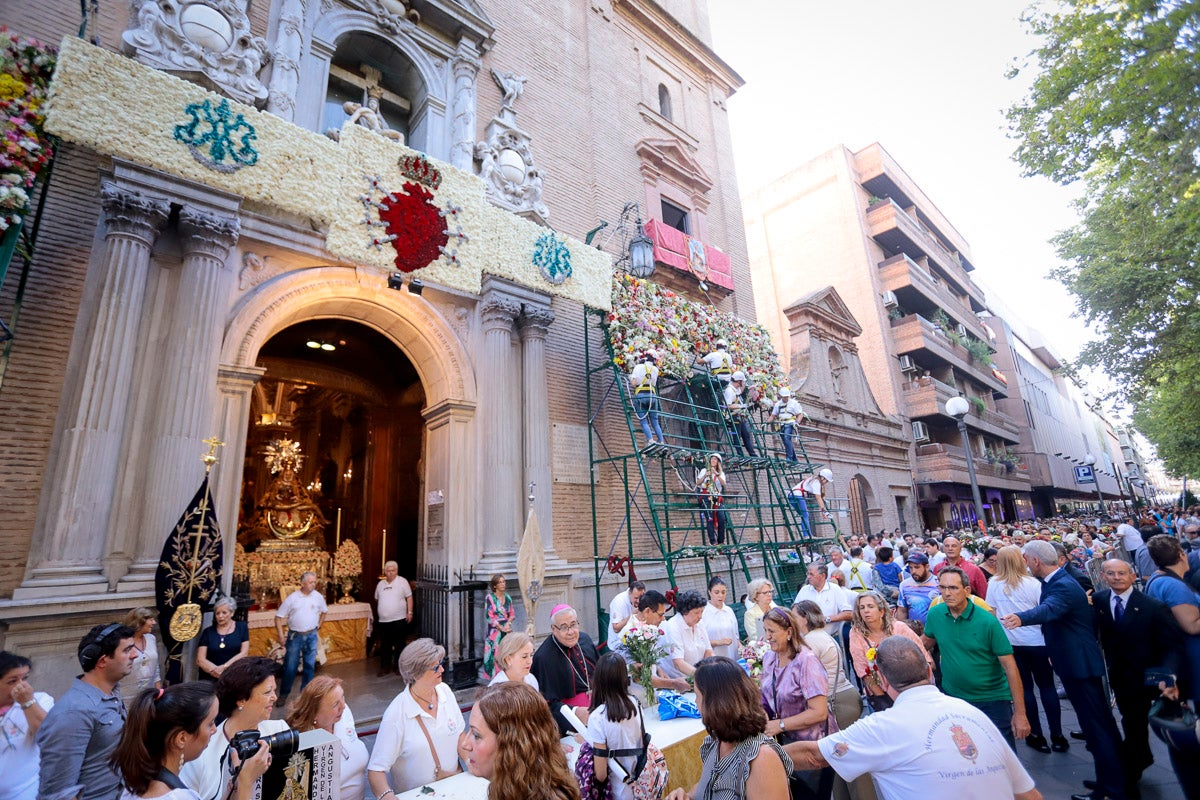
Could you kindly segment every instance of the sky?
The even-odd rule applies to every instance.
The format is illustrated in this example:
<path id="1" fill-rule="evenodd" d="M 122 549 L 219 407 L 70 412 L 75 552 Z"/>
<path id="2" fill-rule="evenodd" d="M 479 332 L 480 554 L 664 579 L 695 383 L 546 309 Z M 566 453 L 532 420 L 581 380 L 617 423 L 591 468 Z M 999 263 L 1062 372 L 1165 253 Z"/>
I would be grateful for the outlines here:
<path id="1" fill-rule="evenodd" d="M 1083 321 L 1073 317 L 1074 299 L 1048 272 L 1059 263 L 1048 239 L 1077 220 L 1072 201 L 1078 190 L 1025 176 L 1011 156 L 1017 144 L 1008 135 L 1004 111 L 1024 95 L 1029 79 L 1004 77 L 1016 58 L 1022 61 L 1037 43 L 1018 21 L 1029 0 L 910 0 L 906 3 L 855 0 L 708 0 L 715 51 L 747 81 L 728 103 L 740 192 L 745 195 L 841 143 L 855 150 L 878 140 L 969 242 L 976 283 L 1029 326 L 1038 329 L 1058 355 L 1072 360 L 1091 336 Z"/>

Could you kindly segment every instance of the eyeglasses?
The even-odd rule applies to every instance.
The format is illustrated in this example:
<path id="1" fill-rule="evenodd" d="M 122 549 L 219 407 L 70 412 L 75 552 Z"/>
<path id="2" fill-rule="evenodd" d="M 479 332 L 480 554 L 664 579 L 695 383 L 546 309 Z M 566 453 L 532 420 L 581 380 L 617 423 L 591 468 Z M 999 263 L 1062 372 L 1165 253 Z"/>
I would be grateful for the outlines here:
<path id="1" fill-rule="evenodd" d="M 555 630 L 562 631 L 567 631 L 578 630 L 580 627 L 579 621 L 569 623 L 560 625 L 553 626 Z"/>
<path id="2" fill-rule="evenodd" d="M 444 671 L 445 667 L 443 663 L 439 662 L 436 665 L 429 667 L 427 671 L 431 671 L 438 672 Z"/>

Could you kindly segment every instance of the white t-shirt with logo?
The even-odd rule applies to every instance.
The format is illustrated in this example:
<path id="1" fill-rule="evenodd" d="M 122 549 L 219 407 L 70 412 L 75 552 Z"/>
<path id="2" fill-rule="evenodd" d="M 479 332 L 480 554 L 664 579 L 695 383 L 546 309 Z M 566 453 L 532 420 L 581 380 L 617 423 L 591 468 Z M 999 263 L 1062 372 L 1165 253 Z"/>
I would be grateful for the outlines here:
<path id="1" fill-rule="evenodd" d="M 386 579 L 379 582 L 375 591 L 375 597 L 377 604 L 379 622 L 384 623 L 406 620 L 408 612 L 408 601 L 412 596 L 411 588 L 406 579 L 399 575 L 390 584 Z"/>

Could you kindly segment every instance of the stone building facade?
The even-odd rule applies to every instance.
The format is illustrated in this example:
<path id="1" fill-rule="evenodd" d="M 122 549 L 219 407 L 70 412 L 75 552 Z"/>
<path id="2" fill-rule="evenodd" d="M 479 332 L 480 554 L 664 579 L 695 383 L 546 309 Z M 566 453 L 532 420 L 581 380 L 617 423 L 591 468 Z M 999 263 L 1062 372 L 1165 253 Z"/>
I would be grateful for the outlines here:
<path id="1" fill-rule="evenodd" d="M 499 0 L 192 0 L 175 6 L 144 2 L 103 5 L 90 26 L 104 57 L 74 48 L 121 80 L 146 81 L 164 96 L 242 102 L 258 130 L 259 165 L 224 172 L 183 146 L 128 135 L 163 118 L 152 91 L 100 99 L 73 116 L 59 103 L 56 133 L 62 136 L 16 343 L 0 393 L 6 409 L 0 427 L 0 645 L 37 656 L 46 675 L 66 676 L 81 632 L 136 605 L 150 604 L 157 549 L 201 479 L 203 440 L 215 434 L 225 445 L 213 476 L 215 505 L 230 552 L 271 427 L 308 436 L 310 486 L 337 485 L 350 504 L 342 534 L 360 540 L 368 587 L 387 556 L 417 572 L 437 566 L 451 575 L 513 573 L 531 483 L 549 565 L 538 630 L 547 630 L 546 608 L 566 599 L 590 613 L 594 594 L 589 479 L 556 477 L 553 462 L 571 457 L 588 420 L 580 397 L 585 303 L 602 307 L 622 236 L 607 236 L 630 201 L 642 219 L 666 223 L 728 256 L 730 285 L 708 292 L 721 308 L 752 320 L 755 311 L 725 105 L 742 80 L 712 49 L 704 3 L 596 0 L 585 3 Z M 337 161 L 352 152 L 376 161 L 427 154 L 462 207 L 467 238 L 415 275 L 424 287 L 388 288 L 389 260 L 352 225 L 362 161 Z M 7 6 L 10 26 L 48 42 L 75 35 L 78 5 L 17 0 Z M 534 241 L 552 230 L 551 246 L 568 250 L 577 274 L 559 286 L 529 264 Z M 688 271 L 663 265 L 655 278 L 692 297 L 704 296 Z M 618 525 L 617 490 L 600 480 L 601 527 Z M 242 177 L 272 163 L 290 164 L 265 183 Z M 317 361 L 321 343 L 343 348 L 349 361 Z M 603 220 L 611 225 L 597 237 L 600 253 L 581 242 Z M 199 62 L 186 54 L 185 41 L 214 55 Z M 304 144 L 291 150 L 270 144 L 271 134 Z M 12 281 L 0 293 L 0 311 L 12 308 Z M 113 65 L 116 55 L 160 77 Z"/>

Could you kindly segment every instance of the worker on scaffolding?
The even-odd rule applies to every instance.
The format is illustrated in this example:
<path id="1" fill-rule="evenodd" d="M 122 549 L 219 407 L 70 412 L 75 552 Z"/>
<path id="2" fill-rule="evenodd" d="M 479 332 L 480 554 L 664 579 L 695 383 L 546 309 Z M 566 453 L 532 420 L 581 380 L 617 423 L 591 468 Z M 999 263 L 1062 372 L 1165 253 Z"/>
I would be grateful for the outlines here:
<path id="1" fill-rule="evenodd" d="M 718 453 L 710 453 L 706 466 L 698 471 L 694 484 L 689 484 L 676 467 L 676 473 L 684 489 L 697 494 L 701 512 L 702 529 L 710 545 L 723 545 L 728 522 L 727 513 L 723 508 L 726 479 L 722 456 Z"/>
<path id="2" fill-rule="evenodd" d="M 814 534 L 808 508 L 808 499 L 814 499 L 823 517 L 829 520 L 829 515 L 825 502 L 825 495 L 826 487 L 833 478 L 833 472 L 828 468 L 823 468 L 817 473 L 802 480 L 793 487 L 789 498 L 791 505 L 801 517 L 803 534 L 805 538 L 813 538 Z"/>
<path id="3" fill-rule="evenodd" d="M 737 370 L 732 374 L 729 385 L 725 387 L 723 395 L 727 423 L 734 446 L 740 454 L 739 440 L 749 456 L 753 458 L 757 455 L 749 425 L 748 414 L 748 409 L 745 397 L 745 386 L 746 376 L 743 371 Z"/>
<path id="4" fill-rule="evenodd" d="M 701 359 L 706 366 L 710 374 L 721 382 L 722 386 L 728 385 L 734 370 L 732 358 L 727 351 L 728 345 L 725 339 L 718 339 L 715 343 L 715 349 L 707 354 Z"/>
<path id="5" fill-rule="evenodd" d="M 793 437 L 796 424 L 803 414 L 800 404 L 792 398 L 790 388 L 785 386 L 779 390 L 779 397 L 775 402 L 768 418 L 768 422 L 777 422 L 779 426 L 779 433 L 783 441 L 786 460 L 795 463 L 797 459 Z"/>
<path id="6" fill-rule="evenodd" d="M 657 351 L 648 348 L 644 352 L 639 362 L 631 372 L 629 379 L 633 396 L 633 402 L 635 413 L 644 434 L 647 438 L 647 447 L 657 444 L 666 444 L 659 420 L 660 403 L 657 392 L 657 384 L 660 372 L 656 365 L 658 357 Z"/>

